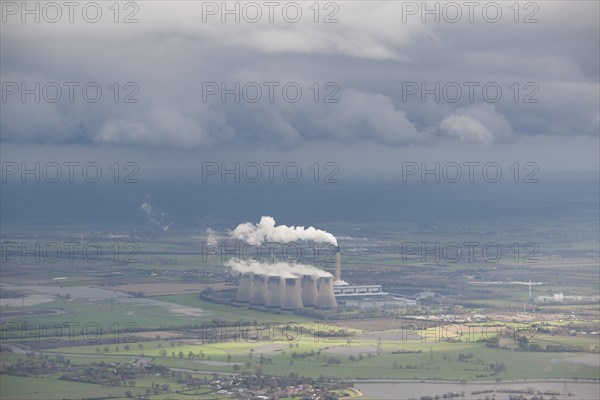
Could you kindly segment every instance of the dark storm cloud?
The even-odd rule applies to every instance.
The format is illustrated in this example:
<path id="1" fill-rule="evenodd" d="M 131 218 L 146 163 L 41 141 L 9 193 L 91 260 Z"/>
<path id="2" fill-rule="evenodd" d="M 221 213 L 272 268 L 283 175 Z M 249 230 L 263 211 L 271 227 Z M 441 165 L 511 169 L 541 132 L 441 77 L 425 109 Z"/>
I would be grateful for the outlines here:
<path id="1" fill-rule="evenodd" d="M 484 21 L 422 24 L 417 15 L 403 23 L 400 2 L 339 2 L 338 24 L 315 24 L 308 17 L 297 23 L 220 23 L 216 17 L 203 24 L 200 4 L 188 2 L 172 3 L 140 2 L 139 23 L 128 25 L 111 23 L 37 24 L 8 20 L 2 27 L 2 82 L 97 82 L 103 89 L 103 99 L 95 104 L 76 97 L 74 102 L 20 102 L 17 94 L 2 104 L 2 140 L 8 142 L 109 144 L 180 148 L 200 148 L 237 143 L 252 146 L 266 145 L 290 149 L 321 141 L 349 143 L 368 142 L 390 146 L 438 146 L 442 140 L 489 145 L 516 142 L 527 135 L 598 135 L 598 2 L 540 2 L 537 24 L 514 23 L 510 14 L 494 25 Z M 203 102 L 203 82 L 234 83 L 295 82 L 304 90 L 301 102 L 286 102 L 278 91 L 275 101 L 242 102 L 221 102 L 218 94 Z M 435 82 L 479 82 L 472 102 L 464 92 L 459 102 L 435 101 L 431 95 L 423 102 L 419 94 L 405 98 L 407 85 L 412 82 L 432 88 Z M 503 89 L 502 100 L 493 103 L 481 97 L 481 86 L 492 81 Z M 137 84 L 136 103 L 122 103 L 127 81 Z M 327 81 L 336 83 L 335 103 L 322 103 Z M 110 86 L 118 81 L 121 101 L 114 103 Z M 315 104 L 310 86 L 319 82 L 321 100 Z M 523 97 L 534 91 L 538 103 L 522 104 Z M 519 102 L 515 104 L 510 86 L 519 83 Z"/>

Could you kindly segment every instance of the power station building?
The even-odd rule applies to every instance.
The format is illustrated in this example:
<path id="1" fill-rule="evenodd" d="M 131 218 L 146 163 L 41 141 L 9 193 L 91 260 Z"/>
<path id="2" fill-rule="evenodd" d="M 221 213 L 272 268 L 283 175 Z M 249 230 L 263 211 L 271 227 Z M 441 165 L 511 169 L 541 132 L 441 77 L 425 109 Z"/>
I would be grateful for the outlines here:
<path id="1" fill-rule="evenodd" d="M 366 309 L 376 309 L 396 307 L 412 307 L 417 305 L 416 300 L 412 299 L 401 298 L 393 296 L 388 293 L 383 291 L 381 285 L 355 285 L 353 286 L 347 285 L 345 286 L 334 286 L 334 293 L 338 305 L 355 308 Z"/>
<path id="2" fill-rule="evenodd" d="M 322 309 L 330 309 L 338 307 L 334 291 L 334 277 L 324 272 L 315 274 L 282 274 L 272 273 L 268 274 L 245 272 L 240 274 L 238 289 L 235 298 L 236 302 L 262 306 L 275 309 L 292 310 L 301 309 L 305 307 L 312 307 Z M 340 282 L 341 274 L 340 255 L 338 246 L 335 261 L 335 280 Z"/>
<path id="3" fill-rule="evenodd" d="M 276 309 L 291 310 L 301 309 L 305 307 L 312 307 L 324 309 L 329 309 L 337 307 L 336 299 L 334 294 L 333 277 L 312 275 L 290 276 L 268 275 L 253 273 L 241 273 L 237 293 L 235 298 L 236 302 L 258 305 Z"/>
<path id="4" fill-rule="evenodd" d="M 371 309 L 395 307 L 411 307 L 417 305 L 417 301 L 413 299 L 400 298 L 383 291 L 381 285 L 347 285 L 341 279 L 341 258 L 338 246 L 335 258 L 335 277 L 323 272 L 315 274 L 300 273 L 296 274 L 260 273 L 245 272 L 240 274 L 238 290 L 235 298 L 236 302 L 275 309 L 288 310 L 295 310 L 307 307 L 322 309 L 331 309 L 342 306 L 364 309 Z"/>

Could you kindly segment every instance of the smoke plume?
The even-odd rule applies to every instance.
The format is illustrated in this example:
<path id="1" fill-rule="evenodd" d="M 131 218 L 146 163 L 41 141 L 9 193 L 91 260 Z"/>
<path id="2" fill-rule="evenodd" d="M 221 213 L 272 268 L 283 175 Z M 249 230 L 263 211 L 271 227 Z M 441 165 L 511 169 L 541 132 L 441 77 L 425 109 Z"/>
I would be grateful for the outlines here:
<path id="1" fill-rule="evenodd" d="M 157 225 L 163 232 L 167 232 L 173 223 L 172 221 L 165 223 L 166 218 L 166 214 L 157 212 L 149 201 L 147 201 L 141 205 L 140 210 L 146 214 L 148 221 L 155 225 Z M 147 194 L 147 198 L 151 196 Z"/>
<path id="2" fill-rule="evenodd" d="M 268 216 L 263 216 L 258 224 L 253 224 L 249 222 L 238 225 L 232 233 L 233 237 L 251 244 L 260 244 L 266 242 L 289 243 L 301 240 L 304 241 L 311 241 L 319 243 L 327 243 L 337 246 L 337 240 L 331 233 L 312 227 L 305 228 L 302 226 L 289 226 L 283 225 L 275 226 L 275 219 Z"/>
<path id="3" fill-rule="evenodd" d="M 215 232 L 212 228 L 211 229 L 210 227 L 206 229 L 206 235 L 207 233 L 206 240 L 207 244 L 213 246 L 214 246 L 218 245 L 218 241 L 216 237 Z"/>

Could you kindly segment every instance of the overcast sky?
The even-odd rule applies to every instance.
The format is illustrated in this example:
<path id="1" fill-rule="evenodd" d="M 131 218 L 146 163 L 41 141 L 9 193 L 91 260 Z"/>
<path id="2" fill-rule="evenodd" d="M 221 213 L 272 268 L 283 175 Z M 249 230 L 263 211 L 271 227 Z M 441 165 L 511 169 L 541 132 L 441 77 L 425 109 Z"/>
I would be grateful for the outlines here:
<path id="1" fill-rule="evenodd" d="M 40 7 L 40 23 L 21 9 L 21 2 L 2 2 L 1 49 L 2 110 L 0 122 L 3 160 L 136 160 L 148 176 L 192 176 L 199 161 L 258 161 L 337 162 L 345 176 L 385 177 L 403 161 L 536 161 L 544 171 L 596 171 L 599 165 L 599 1 L 556 1 L 520 2 L 518 16 L 512 2 L 480 2 L 471 10 L 462 3 L 429 2 L 430 8 L 440 7 L 440 22 L 432 15 L 422 15 L 421 2 L 365 1 L 320 2 L 318 20 L 313 2 L 275 3 L 271 9 L 261 1 L 251 7 L 239 2 L 239 23 L 233 14 L 222 15 L 221 2 L 159 1 L 122 2 L 117 17 L 109 2 L 100 4 L 102 15 L 98 23 L 87 22 L 95 17 L 96 8 L 75 7 L 71 24 L 67 7 L 61 5 L 62 17 L 57 18 L 56 9 Z M 231 90 L 240 82 L 239 104 L 232 93 L 221 99 L 221 83 Z M 40 103 L 35 103 L 35 94 L 22 94 L 23 85 L 32 89 L 40 82 Z M 90 101 L 97 86 L 103 90 L 100 101 Z M 75 82 L 72 101 L 65 82 Z M 81 88 L 89 82 L 88 97 L 84 99 Z M 303 12 L 298 22 L 293 22 L 298 8 Z M 298 86 L 302 91 L 301 99 L 294 103 Z M 257 8 L 263 16 L 252 24 Z M 261 87 L 262 95 L 255 103 L 257 88 Z M 434 91 L 422 98 L 422 88 Z M 57 102 L 56 86 L 63 88 Z"/>

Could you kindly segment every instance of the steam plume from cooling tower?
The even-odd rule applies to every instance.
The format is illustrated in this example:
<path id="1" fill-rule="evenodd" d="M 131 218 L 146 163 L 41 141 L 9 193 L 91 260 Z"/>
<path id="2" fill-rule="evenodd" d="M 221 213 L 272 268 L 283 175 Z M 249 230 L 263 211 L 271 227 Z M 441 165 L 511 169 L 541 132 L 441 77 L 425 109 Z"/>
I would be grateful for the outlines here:
<path id="1" fill-rule="evenodd" d="M 286 278 L 290 278 L 303 275 L 313 275 L 319 277 L 333 277 L 330 273 L 311 265 L 303 264 L 281 262 L 267 263 L 254 262 L 243 260 L 234 260 L 232 259 L 225 262 L 225 265 L 231 268 L 238 273 L 250 273 L 268 275 L 277 275 Z"/>
<path id="2" fill-rule="evenodd" d="M 337 246 L 337 239 L 331 233 L 312 227 L 305 228 L 302 226 L 290 226 L 282 225 L 276 226 L 275 219 L 269 216 L 263 216 L 258 224 L 253 224 L 249 222 L 238 225 L 232 233 L 233 238 L 245 241 L 252 244 L 260 244 L 266 242 L 289 243 L 301 240 L 304 241 L 311 241 L 319 243 L 327 243 Z"/>

